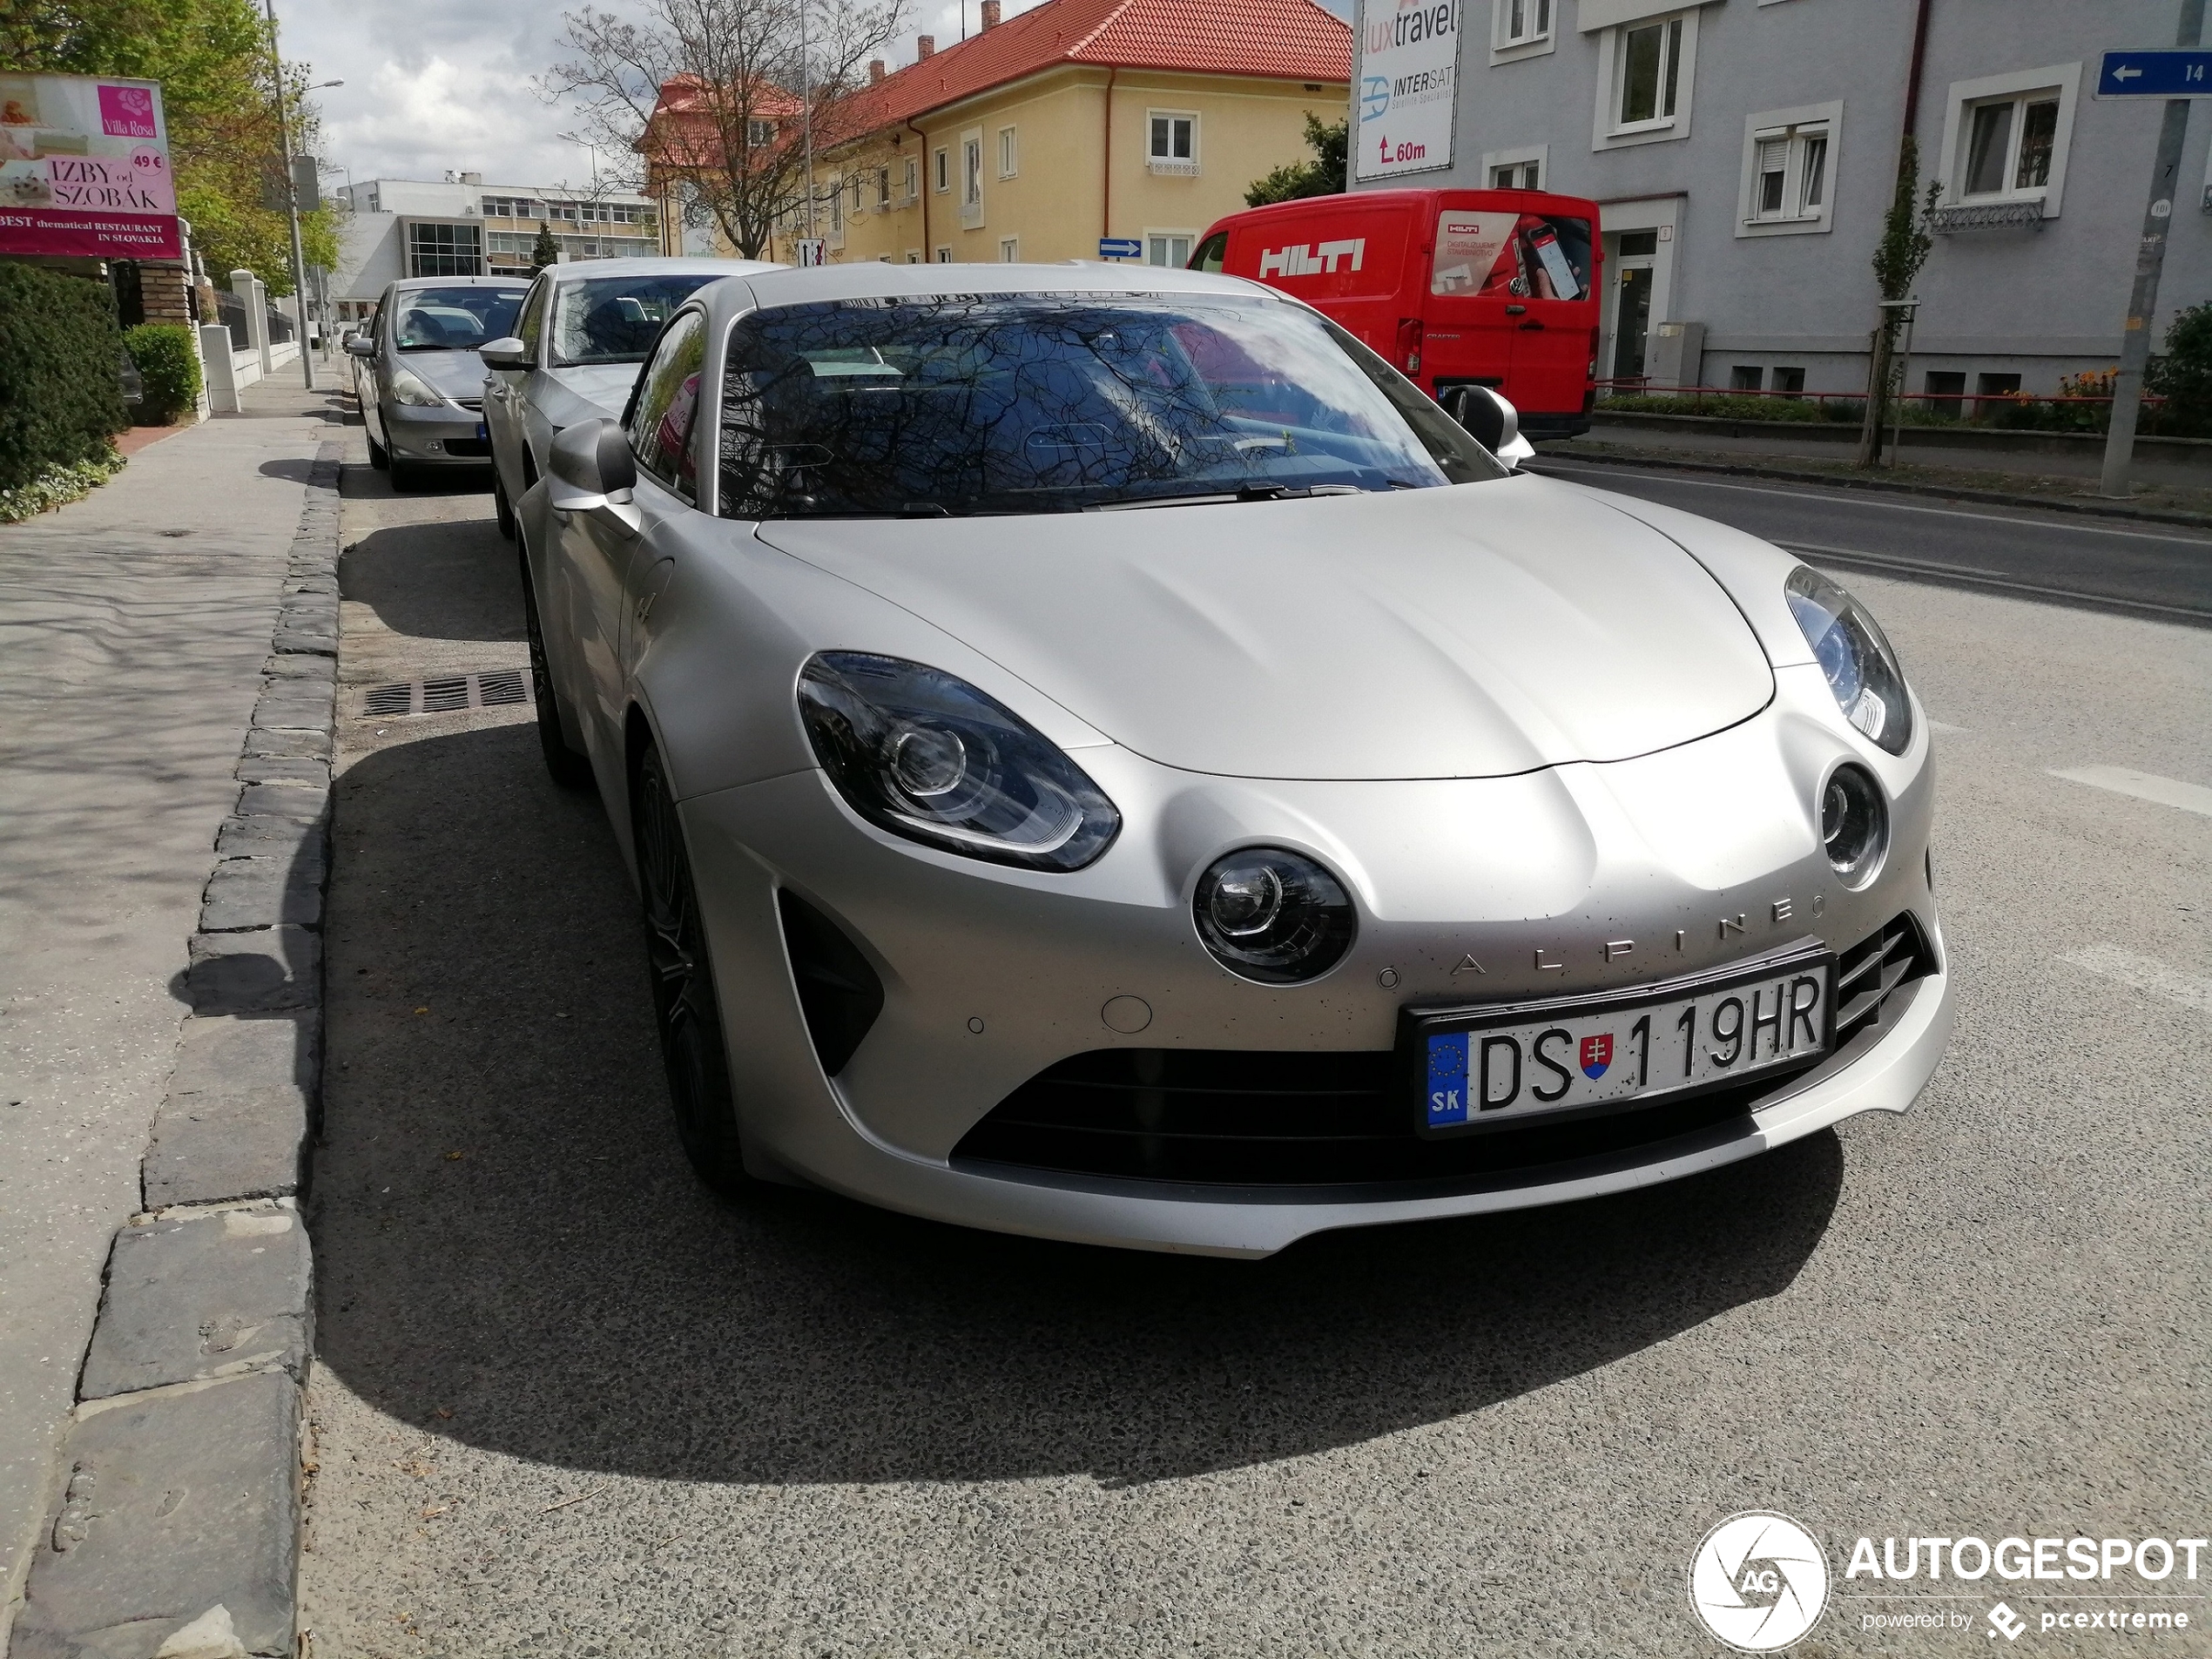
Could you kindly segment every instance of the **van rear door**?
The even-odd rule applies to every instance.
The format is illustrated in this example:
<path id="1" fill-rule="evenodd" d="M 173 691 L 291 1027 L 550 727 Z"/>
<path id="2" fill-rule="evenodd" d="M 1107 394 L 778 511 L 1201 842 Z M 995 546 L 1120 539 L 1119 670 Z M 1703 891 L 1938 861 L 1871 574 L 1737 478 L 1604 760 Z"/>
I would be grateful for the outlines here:
<path id="1" fill-rule="evenodd" d="M 1594 212 L 1588 202 L 1531 194 L 1523 206 L 1519 235 L 1532 283 L 1526 314 L 1516 320 L 1511 399 L 1535 414 L 1581 415 L 1588 387 L 1598 314 L 1599 253 Z"/>
<path id="2" fill-rule="evenodd" d="M 1519 218 L 1514 192 L 1487 192 L 1483 202 L 1440 203 L 1433 220 L 1425 305 L 1427 315 L 1426 344 L 1421 383 L 1436 395 L 1469 382 L 1501 388 L 1509 399 L 1517 321 L 1527 311 L 1525 300 L 1519 292 L 1514 234 Z"/>
<path id="3" fill-rule="evenodd" d="M 1587 203 L 1533 192 L 1497 191 L 1448 197 L 1437 213 L 1431 263 L 1428 382 L 1437 395 L 1467 381 L 1497 386 L 1524 413 L 1581 416 L 1586 385 L 1590 328 L 1596 314 L 1593 217 Z"/>

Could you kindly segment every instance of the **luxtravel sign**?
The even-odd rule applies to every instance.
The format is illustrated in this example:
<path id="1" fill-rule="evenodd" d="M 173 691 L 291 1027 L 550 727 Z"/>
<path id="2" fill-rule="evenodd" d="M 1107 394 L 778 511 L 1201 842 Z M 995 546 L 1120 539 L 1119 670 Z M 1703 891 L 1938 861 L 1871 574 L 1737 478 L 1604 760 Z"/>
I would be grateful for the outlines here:
<path id="1" fill-rule="evenodd" d="M 0 74 L 0 253 L 78 255 L 104 258 L 178 258 L 182 249 L 159 85 L 156 83 L 107 78 Z"/>
<path id="2" fill-rule="evenodd" d="M 1354 179 L 1365 182 L 1447 168 L 1452 165 L 1462 0 L 1365 0 L 1361 10 L 1357 129 L 1352 145 Z"/>

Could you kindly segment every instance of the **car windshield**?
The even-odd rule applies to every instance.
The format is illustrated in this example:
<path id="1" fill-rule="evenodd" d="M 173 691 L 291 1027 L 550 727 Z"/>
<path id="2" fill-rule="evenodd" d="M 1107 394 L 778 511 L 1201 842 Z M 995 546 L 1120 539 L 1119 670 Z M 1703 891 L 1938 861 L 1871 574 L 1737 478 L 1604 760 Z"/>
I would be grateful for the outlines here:
<path id="1" fill-rule="evenodd" d="M 1131 506 L 1184 499 L 1235 501 L 1304 494 L 1427 487 L 1502 477 L 1506 470 L 1422 393 L 1345 332 L 1302 307 L 1256 296 L 951 295 L 852 300 L 774 308 L 741 319 L 731 334 L 721 413 L 719 511 L 731 517 L 1026 513 Z"/>
<path id="2" fill-rule="evenodd" d="M 526 291 L 484 287 L 456 287 L 404 292 L 395 297 L 399 309 L 395 324 L 395 340 L 399 351 L 471 349 L 510 334 Z"/>
<path id="3" fill-rule="evenodd" d="M 556 367 L 643 362 L 664 320 L 697 289 L 718 277 L 713 273 L 673 273 L 594 279 L 563 284 L 556 292 L 552 354 Z"/>

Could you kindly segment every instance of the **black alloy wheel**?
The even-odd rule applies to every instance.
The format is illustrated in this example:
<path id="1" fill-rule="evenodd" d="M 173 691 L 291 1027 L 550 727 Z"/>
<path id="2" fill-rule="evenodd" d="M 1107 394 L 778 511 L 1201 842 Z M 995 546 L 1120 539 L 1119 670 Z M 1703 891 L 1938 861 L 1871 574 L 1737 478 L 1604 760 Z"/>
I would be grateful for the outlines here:
<path id="1" fill-rule="evenodd" d="M 679 1140 L 697 1175 L 706 1186 L 726 1199 L 742 1197 L 754 1184 L 745 1171 L 715 985 L 683 834 L 656 747 L 648 747 L 637 765 L 633 823 L 656 1020 Z"/>
<path id="2" fill-rule="evenodd" d="M 564 735 L 558 703 L 543 643 L 542 624 L 525 546 L 519 556 L 529 664 L 538 733 L 546 769 L 554 782 L 563 789 L 582 792 L 592 789 L 596 782 L 589 758 L 570 747 Z"/>

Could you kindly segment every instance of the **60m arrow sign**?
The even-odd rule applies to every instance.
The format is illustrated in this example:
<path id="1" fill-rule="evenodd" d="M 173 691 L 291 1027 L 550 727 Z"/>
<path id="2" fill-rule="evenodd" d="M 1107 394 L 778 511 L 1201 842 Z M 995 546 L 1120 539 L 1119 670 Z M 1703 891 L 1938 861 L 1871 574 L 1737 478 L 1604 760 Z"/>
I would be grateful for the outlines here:
<path id="1" fill-rule="evenodd" d="M 2212 98 L 2212 49 L 2155 48 L 2128 51 L 2105 52 L 2094 95 L 2099 98 L 2147 98 L 2158 99 Z"/>

